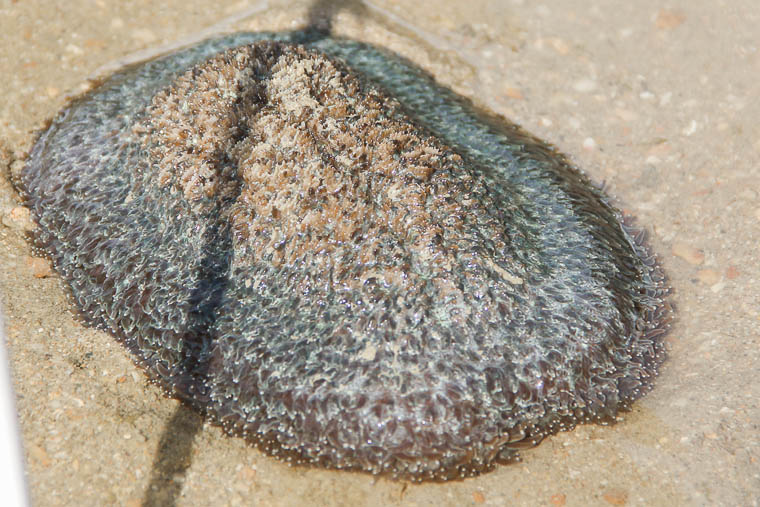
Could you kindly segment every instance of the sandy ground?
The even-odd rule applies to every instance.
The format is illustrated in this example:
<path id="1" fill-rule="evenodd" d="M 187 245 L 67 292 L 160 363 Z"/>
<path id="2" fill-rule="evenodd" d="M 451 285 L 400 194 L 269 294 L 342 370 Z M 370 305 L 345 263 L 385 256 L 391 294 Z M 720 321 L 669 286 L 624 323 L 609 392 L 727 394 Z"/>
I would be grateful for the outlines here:
<path id="1" fill-rule="evenodd" d="M 31 226 L 8 181 L 8 169 L 17 171 L 37 129 L 93 78 L 123 63 L 224 30 L 292 29 L 306 22 L 307 3 L 185 0 L 147 1 L 76 0 L 64 3 L 4 0 L 0 5 L 0 142 L 4 148 L 0 186 L 0 287 L 32 499 L 36 505 L 137 505 L 147 503 L 187 505 L 758 505 L 760 501 L 760 387 L 756 380 L 760 355 L 760 286 L 758 250 L 760 243 L 760 58 L 757 39 L 760 13 L 756 0 L 589 1 L 585 0 L 539 3 L 522 0 L 417 1 L 375 0 L 338 12 L 335 32 L 391 48 L 433 73 L 440 81 L 557 145 L 597 181 L 605 181 L 622 208 L 639 218 L 671 279 L 679 315 L 669 338 L 670 356 L 653 391 L 614 427 L 586 426 L 550 438 L 523 454 L 525 461 L 464 482 L 415 485 L 359 474 L 290 467 L 203 423 L 149 383 L 114 339 L 76 323 L 58 278 L 32 256 L 23 234 Z"/>

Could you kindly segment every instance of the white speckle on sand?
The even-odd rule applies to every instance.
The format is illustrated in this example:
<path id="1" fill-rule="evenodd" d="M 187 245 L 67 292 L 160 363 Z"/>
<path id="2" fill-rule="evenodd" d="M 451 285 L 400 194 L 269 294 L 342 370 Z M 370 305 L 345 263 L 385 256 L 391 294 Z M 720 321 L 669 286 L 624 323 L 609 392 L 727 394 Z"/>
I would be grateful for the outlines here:
<path id="1" fill-rule="evenodd" d="M 578 92 L 583 93 L 587 93 L 593 91 L 597 88 L 597 83 L 591 79 L 586 78 L 576 81 L 573 85 L 573 89 Z"/>

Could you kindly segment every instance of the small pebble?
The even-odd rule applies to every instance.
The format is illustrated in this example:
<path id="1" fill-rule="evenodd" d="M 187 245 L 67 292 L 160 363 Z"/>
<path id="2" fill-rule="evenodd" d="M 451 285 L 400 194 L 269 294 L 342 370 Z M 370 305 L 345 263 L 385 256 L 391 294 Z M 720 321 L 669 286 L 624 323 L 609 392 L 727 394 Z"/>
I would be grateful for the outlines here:
<path id="1" fill-rule="evenodd" d="M 524 97 L 520 90 L 516 88 L 512 87 L 506 87 L 505 90 L 505 94 L 510 98 L 518 100 L 523 99 Z"/>
<path id="2" fill-rule="evenodd" d="M 474 492 L 472 496 L 473 496 L 473 500 L 477 503 L 482 504 L 485 502 L 485 496 L 480 492 Z"/>
<path id="3" fill-rule="evenodd" d="M 704 254 L 701 250 L 681 242 L 673 244 L 672 253 L 692 265 L 699 265 L 703 263 L 705 258 Z"/>
<path id="4" fill-rule="evenodd" d="M 84 50 L 78 46 L 74 44 L 69 44 L 65 47 L 66 51 L 76 56 L 80 56 L 84 54 Z"/>
<path id="5" fill-rule="evenodd" d="M 698 271 L 697 276 L 698 280 L 703 284 L 712 286 L 720 281 L 721 277 L 720 273 L 713 269 L 705 269 Z"/>
<path id="6" fill-rule="evenodd" d="M 250 467 L 244 467 L 238 472 L 238 477 L 242 480 L 247 482 L 251 482 L 255 480 L 256 474 L 256 470 Z"/>
<path id="7" fill-rule="evenodd" d="M 11 174 L 13 177 L 17 177 L 20 173 L 24 167 L 24 161 L 19 159 L 20 158 L 24 156 L 22 154 L 21 156 L 17 156 L 17 159 L 11 163 L 9 167 L 10 167 Z"/>
<path id="8" fill-rule="evenodd" d="M 94 38 L 90 38 L 84 42 L 84 46 L 89 49 L 94 49 L 98 50 L 103 49 L 106 45 L 106 41 L 101 39 Z"/>
<path id="9" fill-rule="evenodd" d="M 45 449 L 38 445 L 32 444 L 28 449 L 29 455 L 42 465 L 44 467 L 49 467 L 52 463 Z"/>
<path id="10" fill-rule="evenodd" d="M 654 155 L 649 155 L 645 160 L 646 163 L 652 165 L 656 165 L 660 163 L 661 162 L 660 158 Z"/>
<path id="11" fill-rule="evenodd" d="M 698 125 L 696 121 L 697 120 L 692 120 L 687 127 L 686 127 L 682 130 L 682 134 L 687 137 L 692 135 L 697 131 Z"/>
<path id="12" fill-rule="evenodd" d="M 585 93 L 595 90 L 597 86 L 596 82 L 590 79 L 583 79 L 576 81 L 573 85 L 573 89 L 578 92 Z"/>
<path id="13" fill-rule="evenodd" d="M 612 505 L 626 505 L 628 495 L 625 491 L 617 489 L 609 490 L 602 495 L 605 501 Z"/>
<path id="14" fill-rule="evenodd" d="M 564 40 L 557 38 L 552 38 L 549 42 L 552 47 L 556 51 L 561 55 L 565 55 L 569 53 L 570 49 L 568 45 Z"/>
<path id="15" fill-rule="evenodd" d="M 730 265 L 726 270 L 726 271 L 725 275 L 727 279 L 732 280 L 736 279 L 740 276 L 740 272 L 735 265 Z"/>
<path id="16" fill-rule="evenodd" d="M 594 139 L 590 137 L 587 137 L 583 142 L 583 147 L 585 150 L 592 151 L 596 149 L 597 145 Z"/>
<path id="17" fill-rule="evenodd" d="M 562 507 L 566 505 L 566 495 L 561 493 L 557 493 L 557 494 L 552 495 L 550 499 L 551 504 L 558 507 Z"/>
<path id="18" fill-rule="evenodd" d="M 143 43 L 150 43 L 154 42 L 157 38 L 155 34 L 150 30 L 145 28 L 135 30 L 131 33 L 132 37 L 136 40 Z"/>
<path id="19" fill-rule="evenodd" d="M 685 16 L 677 11 L 665 9 L 660 9 L 655 20 L 655 25 L 658 29 L 667 30 L 675 28 L 682 24 L 685 20 Z"/>
<path id="20" fill-rule="evenodd" d="M 621 119 L 625 121 L 634 121 L 638 119 L 639 115 L 634 111 L 626 109 L 619 108 L 615 110 L 615 114 Z"/>
<path id="21" fill-rule="evenodd" d="M 26 261 L 27 264 L 36 278 L 44 278 L 50 276 L 52 272 L 51 266 L 50 262 L 46 259 L 38 257 L 27 256 Z"/>
<path id="22" fill-rule="evenodd" d="M 3 225 L 15 230 L 32 231 L 36 226 L 32 219 L 29 209 L 22 206 L 16 206 L 4 214 L 2 220 Z"/>

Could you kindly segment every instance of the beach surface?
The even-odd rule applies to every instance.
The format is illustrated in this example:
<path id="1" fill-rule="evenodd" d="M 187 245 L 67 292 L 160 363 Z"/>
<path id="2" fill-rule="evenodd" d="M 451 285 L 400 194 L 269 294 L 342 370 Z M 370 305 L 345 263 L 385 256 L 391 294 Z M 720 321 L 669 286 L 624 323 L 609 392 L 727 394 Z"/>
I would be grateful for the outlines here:
<path id="1" fill-rule="evenodd" d="M 305 26 L 314 12 L 309 2 L 167 0 L 159 5 L 149 1 L 78 0 L 62 3 L 8 0 L 0 4 L 0 63 L 5 70 L 0 87 L 0 294 L 24 450 L 28 487 L 34 505 L 507 505 L 760 505 L 760 313 L 760 43 L 757 38 L 760 10 L 755 0 L 580 1 L 536 3 L 523 0 L 418 1 L 380 0 L 345 2 L 331 10 L 333 33 L 385 47 L 408 58 L 450 88 L 556 146 L 612 195 L 615 203 L 645 229 L 674 290 L 676 319 L 667 340 L 669 355 L 653 391 L 611 426 L 581 425 L 522 452 L 523 461 L 462 482 L 413 484 L 364 474 L 288 466 L 203 420 L 152 385 L 113 337 L 78 323 L 63 285 L 46 260 L 35 256 L 24 236 L 35 227 L 11 183 L 38 131 L 69 101 L 118 68 L 215 35 L 237 31 L 290 30 Z"/>

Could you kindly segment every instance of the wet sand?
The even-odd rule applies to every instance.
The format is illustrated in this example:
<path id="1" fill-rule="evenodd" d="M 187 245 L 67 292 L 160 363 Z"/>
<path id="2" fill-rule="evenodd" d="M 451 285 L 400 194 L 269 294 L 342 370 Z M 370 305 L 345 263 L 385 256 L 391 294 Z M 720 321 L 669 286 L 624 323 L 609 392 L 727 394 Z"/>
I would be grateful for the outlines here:
<path id="1" fill-rule="evenodd" d="M 91 87 L 90 80 L 122 65 L 227 30 L 290 30 L 308 22 L 308 3 L 170 1 L 157 8 L 151 2 L 71 1 L 63 8 L 42 1 L 6 2 L 0 10 L 0 61 L 6 71 L 0 87 L 0 166 L 0 288 L 32 499 L 36 505 L 139 505 L 145 502 L 184 505 L 468 505 L 757 505 L 760 500 L 760 389 L 754 381 L 760 355 L 760 288 L 757 246 L 760 242 L 760 94 L 757 32 L 760 10 L 751 0 L 736 0 L 725 6 L 705 1 L 586 2 L 570 0 L 554 6 L 523 1 L 409 2 L 375 0 L 336 12 L 334 32 L 382 46 L 404 55 L 448 86 L 556 145 L 596 181 L 605 183 L 618 204 L 646 229 L 675 290 L 677 320 L 668 338 L 669 356 L 654 390 L 612 427 L 588 425 L 546 439 L 539 447 L 522 452 L 524 461 L 463 482 L 417 485 L 359 474 L 287 466 L 211 426 L 148 383 L 123 348 L 109 336 L 76 322 L 59 279 L 34 255 L 23 237 L 30 224 L 8 180 L 41 127 L 73 96 Z"/>

